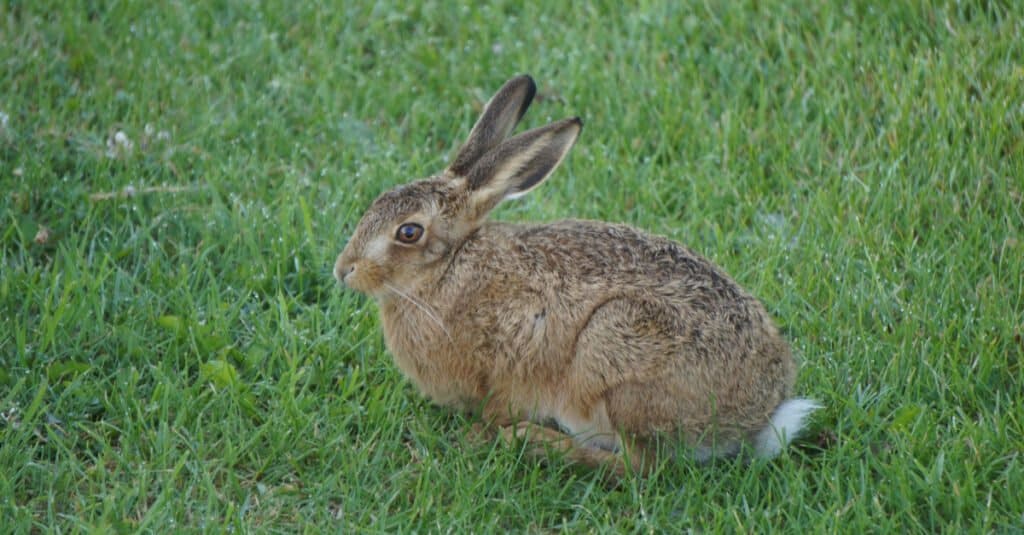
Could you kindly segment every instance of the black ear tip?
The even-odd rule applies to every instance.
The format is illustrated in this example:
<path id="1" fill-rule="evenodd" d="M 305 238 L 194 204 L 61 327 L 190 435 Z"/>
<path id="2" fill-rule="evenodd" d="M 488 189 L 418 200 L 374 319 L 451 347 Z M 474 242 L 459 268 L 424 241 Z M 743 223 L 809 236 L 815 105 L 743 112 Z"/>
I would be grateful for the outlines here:
<path id="1" fill-rule="evenodd" d="M 536 93 L 537 89 L 536 84 L 534 80 L 529 74 L 523 74 L 517 77 L 526 87 L 527 101 L 532 101 Z"/>
<path id="2" fill-rule="evenodd" d="M 528 74 L 520 74 L 508 80 L 503 86 L 507 88 L 523 88 L 528 94 L 533 95 L 536 91 L 536 84 L 533 78 Z"/>
<path id="3" fill-rule="evenodd" d="M 517 76 L 513 78 L 514 81 L 525 84 L 535 89 L 536 88 L 536 84 L 532 76 L 524 73 Z"/>
<path id="4" fill-rule="evenodd" d="M 516 91 L 521 88 L 522 92 L 521 102 L 517 116 L 517 120 L 522 118 L 535 96 L 537 91 L 537 87 L 532 77 L 527 74 L 522 74 L 511 79 L 506 85 L 507 88 L 515 88 Z"/>
<path id="5" fill-rule="evenodd" d="M 558 122 L 557 130 L 561 131 L 575 130 L 577 133 L 581 131 L 583 126 L 583 120 L 578 116 L 568 118 L 564 119 Z"/>

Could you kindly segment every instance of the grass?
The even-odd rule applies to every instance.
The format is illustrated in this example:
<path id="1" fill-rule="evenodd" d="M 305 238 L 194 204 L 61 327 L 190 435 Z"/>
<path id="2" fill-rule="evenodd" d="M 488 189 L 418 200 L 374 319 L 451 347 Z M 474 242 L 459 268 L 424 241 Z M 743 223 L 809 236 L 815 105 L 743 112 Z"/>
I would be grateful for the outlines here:
<path id="1" fill-rule="evenodd" d="M 1010 532 L 1024 530 L 1024 200 L 1024 9 L 1017 2 L 739 2 L 724 6 L 701 2 L 496 3 L 467 9 L 445 2 L 81 2 L 49 1 L 0 3 L 0 459 L 0 523 L 12 531 L 437 531 Z M 628 222 L 687 243 L 721 265 L 767 304 L 802 357 L 798 392 L 825 402 L 803 441 L 776 460 L 751 464 L 665 462 L 653 476 L 610 489 L 597 475 L 554 460 L 539 466 L 512 448 L 467 441 L 468 418 L 430 406 L 400 377 L 383 345 L 373 304 L 337 287 L 329 271 L 366 204 L 386 187 L 438 171 L 467 133 L 482 103 L 505 79 L 529 71 L 540 83 L 540 97 L 524 121 L 529 127 L 578 113 L 587 125 L 567 163 L 542 189 L 499 210 L 499 219 L 536 220 L 582 217 Z"/>

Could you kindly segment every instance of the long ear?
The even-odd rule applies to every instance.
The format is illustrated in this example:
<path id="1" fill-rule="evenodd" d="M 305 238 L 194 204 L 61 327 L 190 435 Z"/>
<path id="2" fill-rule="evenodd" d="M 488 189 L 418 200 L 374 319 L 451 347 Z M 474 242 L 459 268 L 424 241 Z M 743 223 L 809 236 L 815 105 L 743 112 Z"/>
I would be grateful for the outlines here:
<path id="1" fill-rule="evenodd" d="M 477 219 L 486 214 L 503 199 L 517 197 L 525 194 L 542 183 L 562 161 L 577 139 L 582 127 L 582 122 L 577 116 L 556 122 L 518 135 L 503 142 L 480 158 L 466 176 L 470 195 L 471 218 Z"/>
<path id="2" fill-rule="evenodd" d="M 448 171 L 455 176 L 465 176 L 478 159 L 505 139 L 523 116 L 536 93 L 536 86 L 530 75 L 520 75 L 506 82 L 489 101 L 473 128 L 467 140 L 459 150 Z"/>

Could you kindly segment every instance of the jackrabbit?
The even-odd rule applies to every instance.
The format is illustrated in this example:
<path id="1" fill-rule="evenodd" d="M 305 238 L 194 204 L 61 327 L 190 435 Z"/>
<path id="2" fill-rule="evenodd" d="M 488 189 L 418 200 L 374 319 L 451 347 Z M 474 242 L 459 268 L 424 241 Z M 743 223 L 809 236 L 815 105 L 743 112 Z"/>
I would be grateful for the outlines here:
<path id="1" fill-rule="evenodd" d="M 576 219 L 547 224 L 514 224 L 485 221 L 488 214 L 500 201 L 521 196 L 540 185 L 562 161 L 582 131 L 580 118 L 568 118 L 506 139 L 533 100 L 537 86 L 525 75 L 511 79 L 493 96 L 449 167 L 439 175 L 405 184 L 380 195 L 365 213 L 336 262 L 334 276 L 351 288 L 373 297 L 378 305 L 386 343 L 400 369 L 424 395 L 439 404 L 479 411 L 506 439 L 523 438 L 538 450 L 554 446 L 571 459 L 593 465 L 608 464 L 617 473 L 652 466 L 655 438 L 683 441 L 698 459 L 738 454 L 747 443 L 757 456 L 774 457 L 801 428 L 807 415 L 819 406 L 811 400 L 790 397 L 797 369 L 788 347 L 762 305 L 715 265 L 680 244 L 622 225 Z"/>

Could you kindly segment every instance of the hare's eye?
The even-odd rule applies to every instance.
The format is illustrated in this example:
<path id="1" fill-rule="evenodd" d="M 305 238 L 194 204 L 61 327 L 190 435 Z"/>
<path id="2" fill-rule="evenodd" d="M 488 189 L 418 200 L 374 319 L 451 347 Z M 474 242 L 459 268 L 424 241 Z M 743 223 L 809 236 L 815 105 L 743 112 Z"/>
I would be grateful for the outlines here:
<path id="1" fill-rule="evenodd" d="M 420 225 L 415 223 L 406 223 L 399 227 L 396 234 L 396 239 L 401 242 L 410 244 L 418 241 L 422 236 L 424 228 Z"/>

